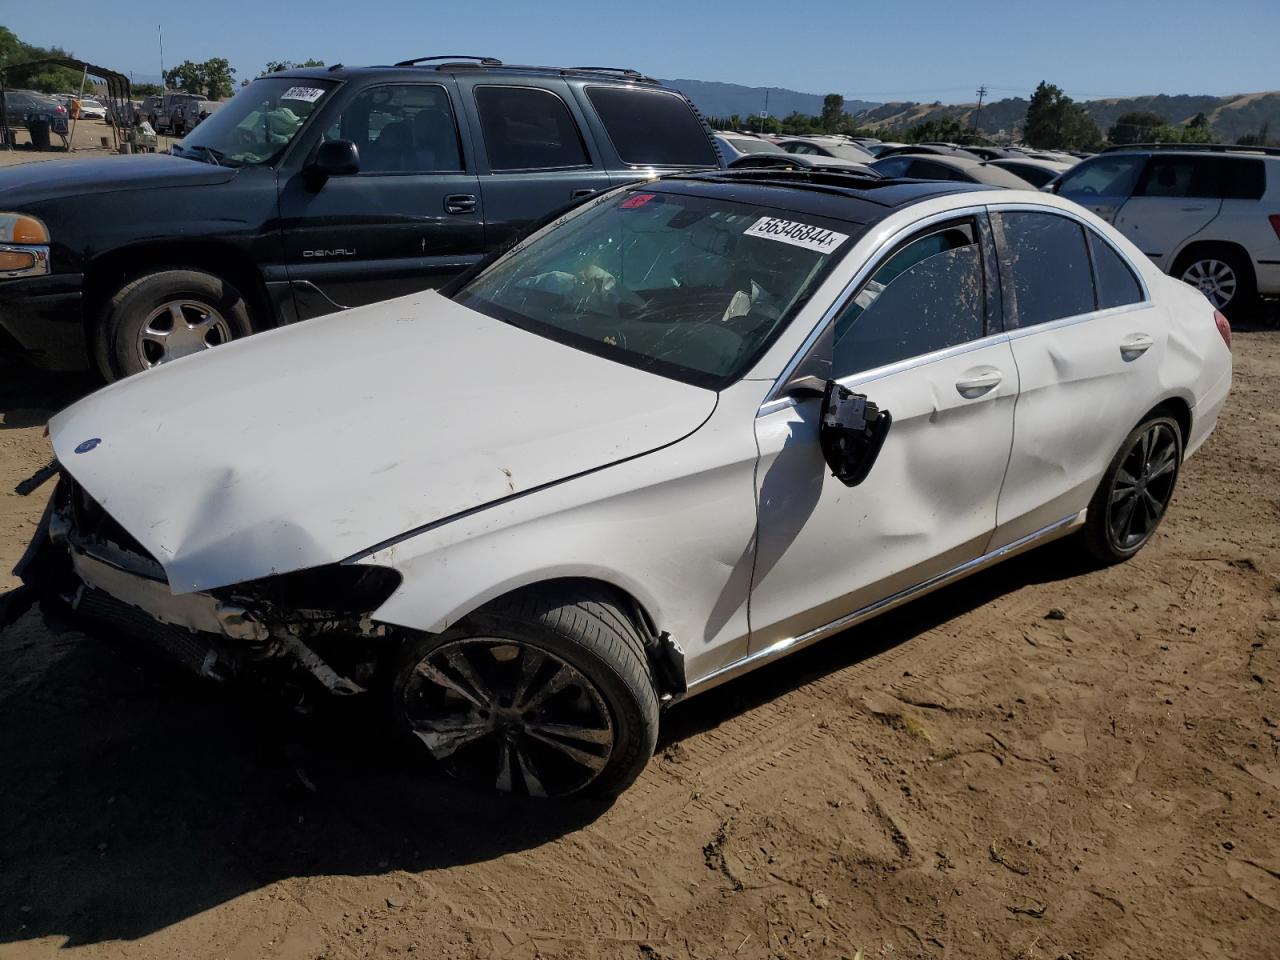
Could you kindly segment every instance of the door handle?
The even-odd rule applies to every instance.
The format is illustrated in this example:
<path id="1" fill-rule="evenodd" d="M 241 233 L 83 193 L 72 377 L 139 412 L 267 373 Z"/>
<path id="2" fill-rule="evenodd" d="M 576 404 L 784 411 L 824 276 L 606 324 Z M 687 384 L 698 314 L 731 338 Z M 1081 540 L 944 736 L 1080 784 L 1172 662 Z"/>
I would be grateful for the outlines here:
<path id="1" fill-rule="evenodd" d="M 444 208 L 446 213 L 453 214 L 465 214 L 474 212 L 476 208 L 476 196 L 467 194 L 454 194 L 444 197 Z"/>
<path id="2" fill-rule="evenodd" d="M 589 188 L 574 189 L 570 195 L 571 200 L 577 200 L 589 197 L 596 193 L 596 190 Z"/>
<path id="3" fill-rule="evenodd" d="M 1003 376 L 1000 371 L 993 368 L 981 368 L 970 372 L 966 377 L 956 382 L 956 390 L 966 399 L 974 399 L 989 393 L 1002 382 Z"/>
<path id="4" fill-rule="evenodd" d="M 1120 347 L 1122 358 L 1126 361 L 1131 361 L 1137 359 L 1153 346 L 1155 340 L 1149 335 L 1138 333 L 1130 336 L 1121 342 Z"/>
<path id="5" fill-rule="evenodd" d="M 1180 212 L 1201 212 L 1207 208 L 1203 206 L 1185 206 L 1180 208 Z"/>

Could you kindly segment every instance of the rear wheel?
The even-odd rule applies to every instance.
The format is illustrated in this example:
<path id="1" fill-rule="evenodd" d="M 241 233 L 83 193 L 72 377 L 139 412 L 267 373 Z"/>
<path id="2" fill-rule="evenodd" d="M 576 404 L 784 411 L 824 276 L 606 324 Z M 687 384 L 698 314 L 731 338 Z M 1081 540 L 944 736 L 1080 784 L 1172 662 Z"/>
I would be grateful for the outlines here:
<path id="1" fill-rule="evenodd" d="M 212 274 L 196 269 L 164 269 L 139 277 L 117 290 L 104 307 L 100 324 L 100 360 L 108 379 L 116 379 L 250 335 L 254 328 L 245 298 L 234 285 Z"/>
<path id="2" fill-rule="evenodd" d="M 1166 512 L 1173 495 L 1182 459 L 1183 441 L 1178 423 L 1170 416 L 1156 415 L 1147 419 L 1130 433 L 1111 463 L 1088 508 L 1083 537 L 1088 553 L 1100 562 L 1109 564 L 1123 561 L 1134 555 L 1149 541 Z"/>
<path id="3" fill-rule="evenodd" d="M 639 775 L 653 752 L 658 726 L 658 702 L 639 628 L 609 593 L 587 586 L 534 587 L 490 604 L 445 633 L 421 638 L 406 647 L 392 683 L 393 707 L 407 727 L 450 775 L 488 789 L 537 797 L 579 794 L 610 796 L 621 791 Z"/>
<path id="4" fill-rule="evenodd" d="M 1180 259 L 1174 274 L 1184 281 L 1200 290 L 1215 308 L 1232 317 L 1239 316 L 1241 311 L 1249 309 L 1256 299 L 1256 285 L 1252 267 L 1246 258 L 1234 250 L 1207 248 Z"/>

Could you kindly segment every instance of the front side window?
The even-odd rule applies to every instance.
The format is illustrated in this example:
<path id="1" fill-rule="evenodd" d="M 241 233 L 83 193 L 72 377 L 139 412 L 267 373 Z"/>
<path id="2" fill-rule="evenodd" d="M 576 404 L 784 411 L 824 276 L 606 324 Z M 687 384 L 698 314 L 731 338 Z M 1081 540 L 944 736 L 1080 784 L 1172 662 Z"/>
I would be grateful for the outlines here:
<path id="1" fill-rule="evenodd" d="M 1010 211 L 993 213 L 991 218 L 999 252 L 1007 327 L 1025 327 L 1091 312 L 1095 309 L 1093 280 L 1083 229 L 1080 224 L 1065 217 L 1045 213 Z"/>
<path id="2" fill-rule="evenodd" d="M 178 155 L 229 166 L 266 165 L 274 163 L 298 135 L 309 118 L 330 96 L 335 85 L 332 81 L 278 77 L 267 77 L 255 80 L 201 124 L 172 151 Z"/>
<path id="3" fill-rule="evenodd" d="M 1128 197 L 1145 160 L 1144 156 L 1124 156 L 1103 156 L 1081 162 L 1063 175 L 1058 191 L 1061 195 L 1075 197 Z"/>
<path id="4" fill-rule="evenodd" d="M 717 158 L 707 130 L 684 99 L 675 93 L 621 86 L 590 86 L 585 91 L 621 160 L 627 164 L 647 166 L 718 166 Z"/>
<path id="5" fill-rule="evenodd" d="M 551 91 L 529 87 L 482 86 L 474 90 L 489 166 L 492 171 L 550 169 L 584 166 L 590 163 L 580 132 L 565 103 Z"/>
<path id="6" fill-rule="evenodd" d="M 1142 289 L 1132 270 L 1110 244 L 1097 235 L 1094 231 L 1088 230 L 1088 241 L 1094 268 L 1097 297 L 1097 309 L 1102 310 L 1143 301 Z"/>
<path id="7" fill-rule="evenodd" d="M 941 227 L 913 240 L 889 256 L 835 318 L 833 374 L 838 378 L 979 339 L 984 332 L 984 292 L 982 259 L 977 234 L 971 221 Z"/>
<path id="8" fill-rule="evenodd" d="M 355 143 L 360 153 L 360 173 L 437 173 L 460 172 L 463 168 L 456 123 L 447 91 L 440 84 L 389 84 L 372 87 L 360 93 L 345 107 L 340 118 L 326 133 L 327 139 L 345 139 Z"/>
<path id="9" fill-rule="evenodd" d="M 687 382 L 718 389 L 742 376 L 805 302 L 860 228 L 850 223 L 710 197 L 660 192 L 651 187 L 631 189 L 587 208 L 499 260 L 454 294 L 456 301 L 479 312 L 580 349 Z"/>

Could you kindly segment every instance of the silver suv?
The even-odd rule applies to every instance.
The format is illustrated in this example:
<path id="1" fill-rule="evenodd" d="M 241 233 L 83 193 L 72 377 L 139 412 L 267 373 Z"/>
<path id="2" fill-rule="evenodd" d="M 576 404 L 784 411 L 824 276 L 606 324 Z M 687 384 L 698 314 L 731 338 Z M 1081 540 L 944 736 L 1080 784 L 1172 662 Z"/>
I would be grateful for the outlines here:
<path id="1" fill-rule="evenodd" d="M 1280 295 L 1280 149 L 1236 147 L 1143 146 L 1111 150 L 1077 164 L 1050 188 L 1111 222 L 1167 273 L 1201 289 L 1217 309 L 1234 316 L 1250 308 L 1258 295 Z"/>

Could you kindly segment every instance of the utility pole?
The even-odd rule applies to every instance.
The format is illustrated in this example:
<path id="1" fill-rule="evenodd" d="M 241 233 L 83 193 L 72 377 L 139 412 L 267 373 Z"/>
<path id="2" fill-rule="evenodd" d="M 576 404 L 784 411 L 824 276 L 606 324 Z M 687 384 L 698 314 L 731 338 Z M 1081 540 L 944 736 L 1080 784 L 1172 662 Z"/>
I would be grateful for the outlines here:
<path id="1" fill-rule="evenodd" d="M 973 128 L 977 133 L 981 113 L 984 101 L 988 91 L 985 85 L 981 85 L 976 92 L 978 100 L 977 107 L 973 122 Z"/>
<path id="2" fill-rule="evenodd" d="M 160 73 L 161 85 L 162 91 L 167 87 L 164 74 L 163 43 L 162 27 L 159 23 L 157 26 L 159 41 Z"/>

